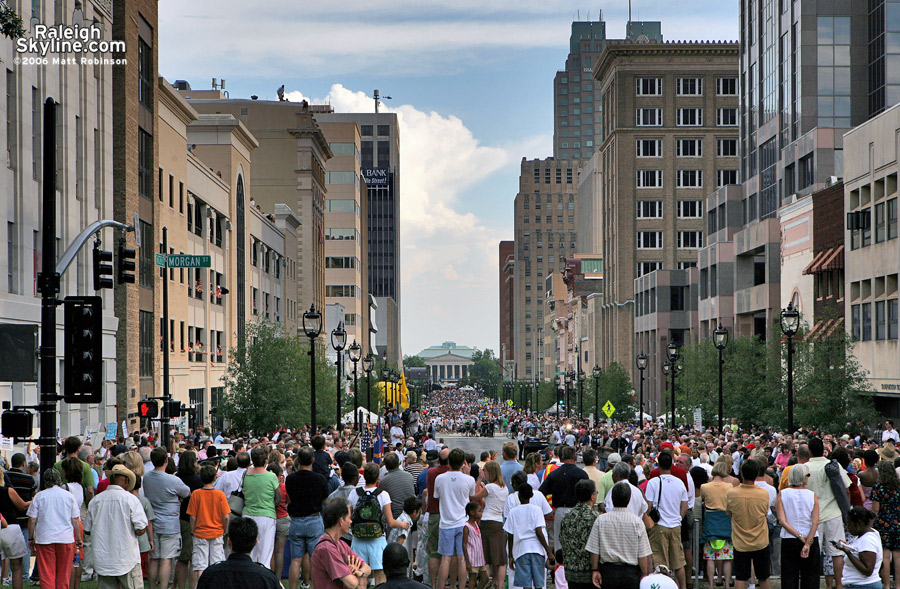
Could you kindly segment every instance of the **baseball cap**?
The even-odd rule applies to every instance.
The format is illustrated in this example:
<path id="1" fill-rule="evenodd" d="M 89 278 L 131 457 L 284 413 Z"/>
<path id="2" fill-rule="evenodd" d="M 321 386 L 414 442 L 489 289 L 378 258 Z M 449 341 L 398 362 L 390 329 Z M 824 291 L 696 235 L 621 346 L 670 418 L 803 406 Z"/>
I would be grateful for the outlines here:
<path id="1" fill-rule="evenodd" d="M 438 460 L 440 455 L 438 451 L 436 450 L 429 450 L 426 455 L 426 459 L 429 461 L 434 461 Z"/>
<path id="2" fill-rule="evenodd" d="M 754 443 L 748 443 L 746 446 L 746 448 L 753 450 L 756 447 Z"/>
<path id="3" fill-rule="evenodd" d="M 622 461 L 621 460 L 621 455 L 618 453 L 613 453 L 608 456 L 607 461 L 609 465 L 613 465 L 617 464 Z"/>
<path id="4" fill-rule="evenodd" d="M 670 450 L 674 450 L 674 445 L 670 442 L 663 442 L 660 446 L 660 450 L 666 450 L 666 449 Z"/>

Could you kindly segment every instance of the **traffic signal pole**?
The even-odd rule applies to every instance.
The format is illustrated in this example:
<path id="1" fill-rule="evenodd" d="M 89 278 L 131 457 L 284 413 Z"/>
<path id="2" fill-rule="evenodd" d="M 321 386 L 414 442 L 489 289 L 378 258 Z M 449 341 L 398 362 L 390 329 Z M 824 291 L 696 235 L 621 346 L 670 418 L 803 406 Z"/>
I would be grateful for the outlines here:
<path id="1" fill-rule="evenodd" d="M 170 405 L 171 395 L 169 385 L 170 362 L 169 345 L 170 337 L 168 333 L 169 327 L 168 294 L 168 258 L 167 227 L 162 228 L 163 251 L 165 262 L 163 269 L 163 325 L 162 329 L 163 347 L 163 409 L 160 420 L 161 432 L 161 440 L 166 451 L 170 451 L 169 439 Z"/>

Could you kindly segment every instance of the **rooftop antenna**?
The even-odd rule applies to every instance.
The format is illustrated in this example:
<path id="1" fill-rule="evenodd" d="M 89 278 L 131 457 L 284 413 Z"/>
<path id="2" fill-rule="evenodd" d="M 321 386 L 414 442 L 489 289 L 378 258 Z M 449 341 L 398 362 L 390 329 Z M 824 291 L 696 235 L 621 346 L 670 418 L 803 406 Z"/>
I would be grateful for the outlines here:
<path id="1" fill-rule="evenodd" d="M 214 76 L 212 79 L 212 89 L 215 90 L 218 88 L 217 84 L 217 80 Z"/>
<path id="2" fill-rule="evenodd" d="M 373 98 L 375 102 L 375 113 L 378 114 L 379 112 L 379 108 L 381 103 L 381 99 L 389 100 L 393 97 L 387 96 L 381 97 L 378 89 L 374 89 Z"/>
<path id="3" fill-rule="evenodd" d="M 632 5 L 631 0 L 629 0 L 629 5 L 628 30 L 628 40 L 633 40 L 632 27 Z"/>

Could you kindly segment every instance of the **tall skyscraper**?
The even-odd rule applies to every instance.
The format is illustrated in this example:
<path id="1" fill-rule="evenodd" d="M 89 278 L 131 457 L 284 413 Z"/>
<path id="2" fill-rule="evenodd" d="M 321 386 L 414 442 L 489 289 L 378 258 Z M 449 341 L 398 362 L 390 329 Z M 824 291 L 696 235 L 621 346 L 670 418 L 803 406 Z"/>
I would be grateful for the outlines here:
<path id="1" fill-rule="evenodd" d="M 571 24 L 570 46 L 564 69 L 557 72 L 554 78 L 554 137 L 553 150 L 554 158 L 560 160 L 588 160 L 603 140 L 602 131 L 602 112 L 599 84 L 592 78 L 592 69 L 607 40 L 605 23 L 601 15 L 597 21 L 576 21 Z M 634 22 L 627 25 L 629 37 L 662 42 L 661 22 Z"/>
<path id="2" fill-rule="evenodd" d="M 367 185 L 368 225 L 368 276 L 369 292 L 377 304 L 375 327 L 375 338 L 377 354 L 381 359 L 398 366 L 402 360 L 402 351 L 400 337 L 401 320 L 400 315 L 401 299 L 400 286 L 400 139 L 397 115 L 393 113 L 329 113 L 316 114 L 316 119 L 322 123 L 337 122 L 355 122 L 360 130 L 361 173 Z"/>
<path id="3" fill-rule="evenodd" d="M 500 359 L 504 369 L 504 377 L 509 378 L 515 378 L 515 350 L 514 341 L 515 293 L 514 289 L 515 241 L 501 241 L 498 248 L 499 276 L 499 309 L 500 321 L 499 325 L 500 341 Z"/>

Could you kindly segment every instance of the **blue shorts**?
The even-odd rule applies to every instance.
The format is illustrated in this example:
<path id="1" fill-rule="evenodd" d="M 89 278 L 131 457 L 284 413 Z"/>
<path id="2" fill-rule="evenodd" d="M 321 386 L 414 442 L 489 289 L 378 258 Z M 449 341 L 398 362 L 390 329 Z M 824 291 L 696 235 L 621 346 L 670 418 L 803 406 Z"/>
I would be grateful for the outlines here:
<path id="1" fill-rule="evenodd" d="M 450 528 L 439 528 L 438 553 L 442 556 L 454 556 L 463 554 L 463 532 L 464 526 Z"/>
<path id="2" fill-rule="evenodd" d="M 289 537 L 291 548 L 291 559 L 300 559 L 307 555 L 311 556 L 318 540 L 324 532 L 323 520 L 321 515 L 316 514 L 311 516 L 301 517 L 292 517 L 290 526 Z"/>
<path id="3" fill-rule="evenodd" d="M 514 583 L 516 587 L 534 588 L 535 589 L 543 588 L 546 574 L 545 564 L 546 560 L 543 555 L 535 553 L 525 553 L 515 560 Z"/>
<path id="4" fill-rule="evenodd" d="M 374 571 L 383 570 L 382 560 L 384 550 L 387 545 L 386 538 L 382 535 L 381 537 L 372 539 L 359 539 L 354 537 L 352 544 L 353 551 Z"/>

